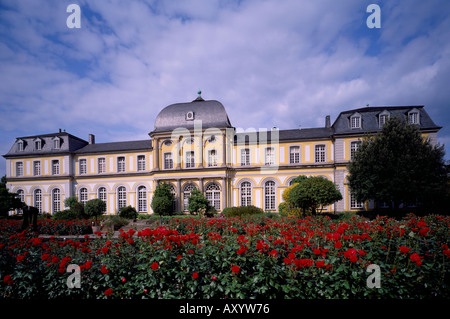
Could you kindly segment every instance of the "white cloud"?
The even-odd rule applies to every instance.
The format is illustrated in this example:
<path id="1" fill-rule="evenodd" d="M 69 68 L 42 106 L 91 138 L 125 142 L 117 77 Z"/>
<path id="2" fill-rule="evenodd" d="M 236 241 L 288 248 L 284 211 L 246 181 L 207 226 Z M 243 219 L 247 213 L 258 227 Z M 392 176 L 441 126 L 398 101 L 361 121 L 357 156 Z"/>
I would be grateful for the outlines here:
<path id="1" fill-rule="evenodd" d="M 408 5 L 382 2 L 382 30 L 369 30 L 365 25 L 367 4 L 358 0 L 346 1 L 205 1 L 81 1 L 82 29 L 68 29 L 65 25 L 67 1 L 4 1 L 7 10 L 0 10 L 0 130 L 2 136 L 25 135 L 51 132 L 62 126 L 85 135 L 93 132 L 100 141 L 140 138 L 153 129 L 153 121 L 160 110 L 168 104 L 194 100 L 198 89 L 202 89 L 204 99 L 217 99 L 223 103 L 234 127 L 271 127 L 290 128 L 324 126 L 324 116 L 330 114 L 333 121 L 340 111 L 367 105 L 424 104 L 437 123 L 443 125 L 449 122 L 448 102 L 450 94 L 446 86 L 450 79 L 450 18 L 444 14 L 449 5 L 446 1 L 434 1 L 431 5 L 417 0 Z M 450 136 L 449 130 L 443 130 L 443 136 Z"/>

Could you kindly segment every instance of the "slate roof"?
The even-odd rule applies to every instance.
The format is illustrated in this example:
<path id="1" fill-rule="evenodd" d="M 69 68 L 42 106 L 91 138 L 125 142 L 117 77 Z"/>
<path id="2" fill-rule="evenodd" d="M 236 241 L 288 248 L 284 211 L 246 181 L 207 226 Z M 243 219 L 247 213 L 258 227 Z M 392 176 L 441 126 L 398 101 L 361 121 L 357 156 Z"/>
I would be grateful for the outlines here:
<path id="1" fill-rule="evenodd" d="M 323 128 L 308 128 L 298 129 L 278 130 L 278 141 L 300 140 L 323 139 L 330 138 L 333 134 L 333 129 L 331 128 L 321 127 Z M 260 135 L 262 139 L 266 138 L 267 142 L 271 142 L 273 133 L 270 129 L 267 133 L 266 137 L 262 136 L 260 132 L 253 132 L 255 133 L 247 132 L 242 132 L 236 133 L 234 139 L 235 143 L 244 141 L 248 143 L 253 140 L 259 143 Z M 256 137 L 252 136 L 252 134 L 256 134 Z"/>
<path id="2" fill-rule="evenodd" d="M 149 139 L 147 140 L 141 140 L 131 141 L 117 142 L 101 143 L 89 144 L 79 149 L 74 152 L 76 154 L 86 154 L 90 153 L 111 152 L 122 152 L 126 151 L 147 150 L 152 150 L 151 144 L 151 140 Z"/>
<path id="3" fill-rule="evenodd" d="M 216 128 L 232 127 L 225 109 L 221 103 L 215 100 L 205 100 L 199 96 L 199 97 L 191 102 L 185 103 L 178 103 L 170 105 L 161 110 L 156 118 L 153 132 L 171 131 L 178 128 L 194 129 L 194 121 L 195 120 L 202 120 L 202 128 L 209 128 L 218 127 Z M 194 115 L 194 120 L 187 120 L 186 116 L 188 112 L 193 112 Z"/>
<path id="4" fill-rule="evenodd" d="M 88 144 L 88 142 L 80 138 L 70 134 L 66 132 L 60 132 L 56 133 L 44 134 L 39 135 L 27 136 L 17 138 L 15 142 L 7 154 L 4 155 L 5 158 L 9 157 L 34 155 L 53 154 L 70 153 Z M 61 139 L 60 148 L 55 150 L 53 147 L 53 139 L 57 137 Z M 41 150 L 36 150 L 34 144 L 37 139 L 41 139 Z M 24 141 L 24 146 L 23 151 L 18 151 L 18 145 L 17 147 L 19 141 Z"/>
<path id="5" fill-rule="evenodd" d="M 384 111 L 388 111 L 391 117 L 400 117 L 407 120 L 408 112 L 414 109 L 419 110 L 419 129 L 424 130 L 438 130 L 442 128 L 435 124 L 426 111 L 423 106 L 379 106 L 375 107 L 367 107 L 349 110 L 347 111 L 341 112 L 332 126 L 335 135 L 344 134 L 362 134 L 365 132 L 374 132 L 382 130 L 379 125 L 379 114 Z M 361 116 L 361 128 L 350 128 L 350 118 L 354 113 L 359 113 Z"/>

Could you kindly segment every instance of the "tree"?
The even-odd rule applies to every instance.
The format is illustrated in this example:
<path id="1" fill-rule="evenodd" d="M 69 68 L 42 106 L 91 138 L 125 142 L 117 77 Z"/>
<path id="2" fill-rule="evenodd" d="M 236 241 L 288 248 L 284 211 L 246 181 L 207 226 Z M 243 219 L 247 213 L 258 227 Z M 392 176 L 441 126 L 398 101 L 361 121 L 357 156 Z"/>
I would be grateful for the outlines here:
<path id="1" fill-rule="evenodd" d="M 316 214 L 317 209 L 322 206 L 330 205 L 337 201 L 342 199 L 342 195 L 334 183 L 324 177 L 319 176 L 315 177 L 304 178 L 289 191 L 289 201 L 296 207 L 300 208 L 305 211 L 311 208 L 312 214 Z"/>
<path id="2" fill-rule="evenodd" d="M 1 178 L 0 187 L 0 217 L 4 217 L 8 216 L 8 212 L 11 210 L 24 208 L 23 207 L 24 205 L 19 198 L 16 193 L 13 193 L 8 190 L 6 186 L 6 178 L 5 176 Z"/>
<path id="3" fill-rule="evenodd" d="M 98 199 L 92 199 L 86 202 L 84 206 L 84 213 L 88 218 L 95 217 L 96 223 L 97 221 L 97 217 L 101 215 L 105 212 L 106 208 L 106 204 L 103 200 L 96 198 Z"/>
<path id="4" fill-rule="evenodd" d="M 443 159 L 444 155 L 443 146 L 432 146 L 429 139 L 425 139 L 417 127 L 399 118 L 393 117 L 385 123 L 381 131 L 374 136 L 366 137 L 358 149 L 348 168 L 349 172 L 348 182 L 352 193 L 358 201 L 372 200 L 393 203 L 394 209 L 398 209 L 401 203 L 418 200 L 424 203 L 430 204 L 434 202 L 445 193 L 446 173 Z"/>
<path id="5" fill-rule="evenodd" d="M 165 183 L 157 184 L 151 204 L 151 206 L 154 212 L 155 213 L 161 216 L 166 215 L 173 215 L 173 206 L 174 196 L 171 191 L 170 185 Z"/>
<path id="6" fill-rule="evenodd" d="M 188 199 L 188 207 L 187 207 L 190 214 L 198 214 L 202 211 L 205 213 L 209 211 L 210 207 L 210 203 L 208 199 L 207 200 L 203 193 L 196 189 L 193 189 L 190 196 Z"/>

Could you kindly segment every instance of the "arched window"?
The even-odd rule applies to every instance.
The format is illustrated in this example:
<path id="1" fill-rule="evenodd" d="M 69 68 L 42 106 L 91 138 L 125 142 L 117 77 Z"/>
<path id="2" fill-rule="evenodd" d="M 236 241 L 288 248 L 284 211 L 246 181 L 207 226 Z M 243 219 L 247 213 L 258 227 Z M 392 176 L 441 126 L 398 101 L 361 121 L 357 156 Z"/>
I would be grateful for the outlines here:
<path id="1" fill-rule="evenodd" d="M 80 203 L 81 202 L 84 206 L 85 204 L 88 200 L 88 193 L 87 188 L 81 188 L 79 192 Z"/>
<path id="2" fill-rule="evenodd" d="M 36 207 L 38 209 L 41 214 L 42 212 L 42 191 L 40 189 L 36 189 L 34 192 L 34 207 Z"/>
<path id="3" fill-rule="evenodd" d="M 141 212 L 147 212 L 147 190 L 145 186 L 140 186 L 138 189 L 138 211 Z"/>
<path id="4" fill-rule="evenodd" d="M 267 181 L 265 184 L 264 190 L 265 198 L 265 210 L 275 210 L 276 200 L 276 191 L 275 182 L 273 181 Z"/>
<path id="5" fill-rule="evenodd" d="M 120 186 L 117 190 L 118 208 L 119 210 L 124 207 L 126 207 L 127 201 L 127 197 L 126 199 L 127 194 L 126 193 L 126 189 L 124 186 Z"/>
<path id="6" fill-rule="evenodd" d="M 250 182 L 242 182 L 241 185 L 240 189 L 241 191 L 241 206 L 248 206 L 252 205 L 252 191 Z"/>
<path id="7" fill-rule="evenodd" d="M 25 201 L 24 191 L 23 189 L 19 189 L 16 193 L 17 193 L 18 197 L 20 200 L 20 201 L 24 203 Z"/>
<path id="8" fill-rule="evenodd" d="M 107 195 L 106 188 L 104 187 L 100 187 L 98 190 L 98 199 L 103 200 L 101 201 L 105 202 L 106 206 L 107 207 Z M 107 212 L 107 208 L 106 209 Z"/>
<path id="9" fill-rule="evenodd" d="M 61 210 L 61 196 L 60 189 L 56 188 L 52 190 L 52 212 L 53 214 Z"/>
<path id="10" fill-rule="evenodd" d="M 173 208 L 173 212 L 176 212 L 177 210 L 177 194 L 175 190 L 175 187 L 171 184 L 169 182 L 170 189 L 172 194 L 174 195 L 174 199 L 172 204 Z"/>
<path id="11" fill-rule="evenodd" d="M 183 191 L 183 210 L 186 211 L 188 210 L 188 200 L 191 195 L 191 192 L 196 189 L 196 187 L 195 185 L 190 183 L 190 184 L 185 185 Z"/>
<path id="12" fill-rule="evenodd" d="M 217 211 L 220 210 L 220 186 L 215 183 L 210 183 L 206 188 L 206 198 L 210 201 L 210 205 L 214 207 Z"/>

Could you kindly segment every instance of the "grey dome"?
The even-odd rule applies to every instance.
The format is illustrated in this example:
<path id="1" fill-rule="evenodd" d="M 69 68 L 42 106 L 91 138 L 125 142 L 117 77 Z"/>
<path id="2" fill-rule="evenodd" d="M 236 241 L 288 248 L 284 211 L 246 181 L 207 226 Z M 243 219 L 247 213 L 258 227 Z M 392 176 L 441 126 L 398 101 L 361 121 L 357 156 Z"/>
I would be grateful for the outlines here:
<path id="1" fill-rule="evenodd" d="M 183 103 L 178 103 L 170 105 L 161 110 L 156 118 L 155 123 L 154 132 L 171 131 L 178 128 L 194 129 L 194 121 L 202 120 L 202 129 L 214 127 L 219 128 L 232 127 L 225 109 L 221 103 L 215 100 L 205 100 L 199 96 L 198 98 L 191 102 Z"/>

